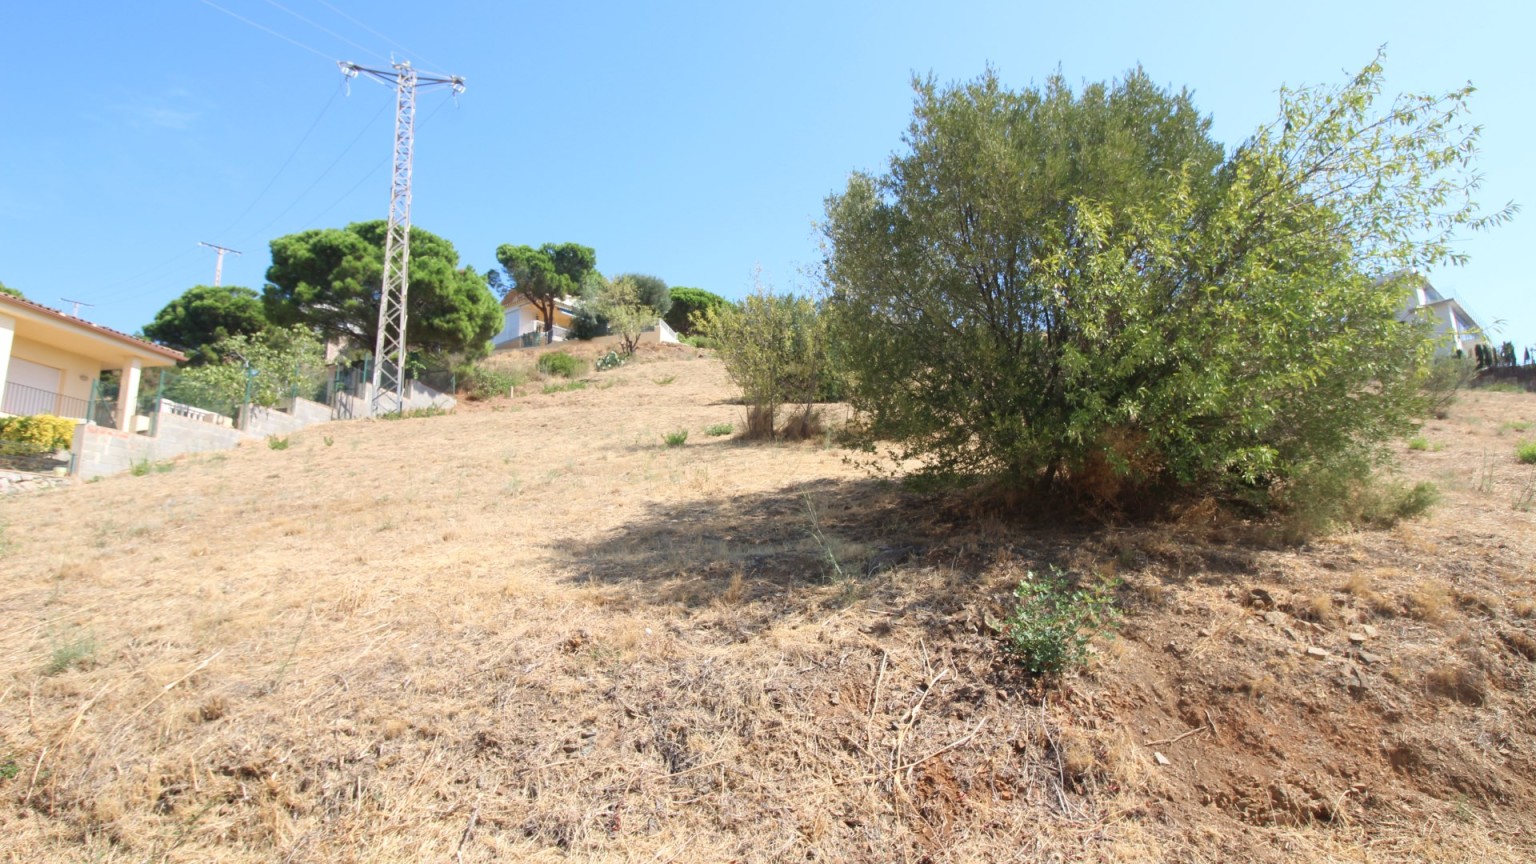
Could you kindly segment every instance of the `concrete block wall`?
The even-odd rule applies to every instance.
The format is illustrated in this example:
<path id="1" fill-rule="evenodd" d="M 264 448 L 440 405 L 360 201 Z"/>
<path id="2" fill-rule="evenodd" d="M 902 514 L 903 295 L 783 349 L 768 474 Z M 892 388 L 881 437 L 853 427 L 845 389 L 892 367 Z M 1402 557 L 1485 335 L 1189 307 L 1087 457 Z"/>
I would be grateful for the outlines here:
<path id="1" fill-rule="evenodd" d="M 296 397 L 288 413 L 249 405 L 243 409 L 241 427 L 249 434 L 261 437 L 272 435 L 284 436 L 310 425 L 331 421 L 331 409 L 325 405 Z"/>
<path id="2" fill-rule="evenodd" d="M 252 437 L 236 429 L 193 420 L 162 412 L 157 420 L 158 435 L 150 437 L 90 424 L 77 424 L 73 445 L 73 474 L 85 479 L 127 472 L 135 463 L 160 461 L 187 453 L 232 449 Z"/>

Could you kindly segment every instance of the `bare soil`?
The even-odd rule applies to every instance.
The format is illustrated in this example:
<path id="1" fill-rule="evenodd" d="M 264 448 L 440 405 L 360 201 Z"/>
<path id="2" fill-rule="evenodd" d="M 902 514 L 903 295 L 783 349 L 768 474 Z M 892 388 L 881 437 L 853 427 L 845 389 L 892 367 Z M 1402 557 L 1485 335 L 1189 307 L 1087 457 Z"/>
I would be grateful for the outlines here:
<path id="1" fill-rule="evenodd" d="M 1423 431 L 1427 449 L 1402 451 L 1405 476 L 1437 482 L 1445 499 L 1423 519 L 1287 547 L 1207 506 L 1156 524 L 1046 527 L 1007 522 L 861 474 L 829 441 L 751 445 L 704 429 L 743 418 L 718 362 L 682 348 L 649 348 L 640 362 L 590 376 L 587 389 L 468 404 L 452 416 L 331 424 L 298 432 L 283 451 L 261 445 L 178 460 L 150 472 L 0 501 L 0 861 L 44 861 L 1446 861 L 1512 862 L 1536 860 L 1536 466 L 1518 464 L 1513 448 L 1536 421 L 1536 395 L 1474 392 Z M 994 629 L 1023 573 L 1050 566 L 1120 579 L 1121 634 L 1097 642 L 1088 669 L 1047 688 L 1001 657 Z"/>

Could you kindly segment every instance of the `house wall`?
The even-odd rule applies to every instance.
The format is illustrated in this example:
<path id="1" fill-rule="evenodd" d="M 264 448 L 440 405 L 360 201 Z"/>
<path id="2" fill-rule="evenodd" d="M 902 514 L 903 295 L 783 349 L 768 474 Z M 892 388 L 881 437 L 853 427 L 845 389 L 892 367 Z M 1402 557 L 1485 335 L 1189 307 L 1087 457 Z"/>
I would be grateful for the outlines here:
<path id="1" fill-rule="evenodd" d="M 17 335 L 13 342 L 11 356 L 64 370 L 58 392 L 65 396 L 85 400 L 89 399 L 92 381 L 99 377 L 102 370 L 101 362 Z"/>

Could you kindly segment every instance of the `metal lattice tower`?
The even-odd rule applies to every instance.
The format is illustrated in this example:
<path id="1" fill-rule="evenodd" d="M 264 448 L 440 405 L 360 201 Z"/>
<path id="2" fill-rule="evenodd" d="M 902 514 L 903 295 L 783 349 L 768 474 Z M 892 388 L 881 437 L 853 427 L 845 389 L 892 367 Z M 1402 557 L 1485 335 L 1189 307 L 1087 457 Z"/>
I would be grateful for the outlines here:
<path id="1" fill-rule="evenodd" d="M 344 75 L 352 79 L 363 73 L 385 83 L 395 83 L 397 103 L 390 204 L 373 371 L 371 412 L 373 416 L 401 412 L 404 404 L 404 364 L 407 347 L 407 301 L 409 282 L 411 183 L 417 89 L 446 84 L 457 94 L 464 91 L 464 80 L 458 76 L 421 75 L 406 60 L 393 64 L 391 71 L 368 68 L 342 60 L 338 64 Z"/>

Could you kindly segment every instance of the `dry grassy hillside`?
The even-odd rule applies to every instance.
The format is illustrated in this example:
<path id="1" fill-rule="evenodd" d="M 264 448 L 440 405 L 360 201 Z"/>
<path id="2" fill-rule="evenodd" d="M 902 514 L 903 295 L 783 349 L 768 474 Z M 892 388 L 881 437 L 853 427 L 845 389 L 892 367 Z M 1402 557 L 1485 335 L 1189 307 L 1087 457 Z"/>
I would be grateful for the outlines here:
<path id="1" fill-rule="evenodd" d="M 0 861 L 45 861 L 1443 861 L 1516 862 L 1536 859 L 1536 521 L 1529 509 L 1536 467 L 1515 462 L 1516 424 L 1536 422 L 1536 396 L 1471 393 L 1403 459 L 1408 474 L 1437 481 L 1446 498 L 1428 517 L 1387 530 L 1344 534 L 1299 548 L 1266 548 L 1248 528 L 1196 507 L 1171 524 L 1058 529 L 1002 523 L 866 478 L 824 444 L 747 445 L 703 431 L 742 415 L 716 361 L 654 350 L 647 361 L 595 376 L 589 388 L 468 406 L 455 416 L 323 425 L 293 436 L 286 450 L 257 446 L 168 463 L 160 470 L 0 502 Z M 991 630 L 1022 573 L 1049 565 L 1121 578 L 1122 636 L 1101 643 L 1086 673 L 1043 691 L 999 659 Z M 661 435 L 683 428 L 687 443 L 666 448 Z"/>

